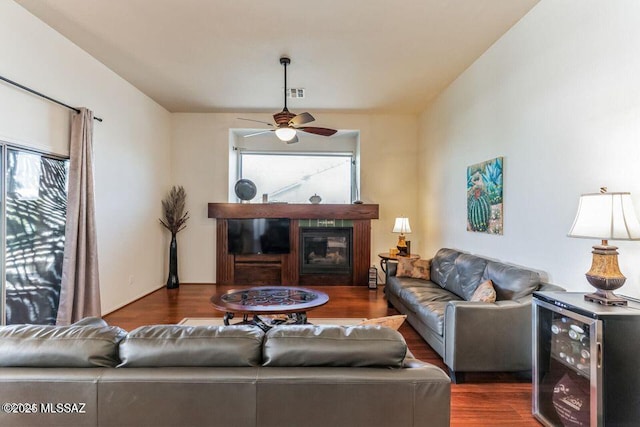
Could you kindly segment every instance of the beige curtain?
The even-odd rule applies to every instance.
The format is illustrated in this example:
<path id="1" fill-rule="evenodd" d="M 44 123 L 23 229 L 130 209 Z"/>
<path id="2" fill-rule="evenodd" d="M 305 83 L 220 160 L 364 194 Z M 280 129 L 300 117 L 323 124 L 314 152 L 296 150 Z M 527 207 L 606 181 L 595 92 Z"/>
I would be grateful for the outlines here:
<path id="1" fill-rule="evenodd" d="M 93 112 L 82 107 L 80 113 L 74 115 L 72 122 L 70 148 L 70 162 L 64 256 L 59 308 L 57 315 L 57 324 L 62 325 L 69 324 L 88 316 L 101 316 L 98 266 L 98 262 L 94 200 L 93 158 Z"/>

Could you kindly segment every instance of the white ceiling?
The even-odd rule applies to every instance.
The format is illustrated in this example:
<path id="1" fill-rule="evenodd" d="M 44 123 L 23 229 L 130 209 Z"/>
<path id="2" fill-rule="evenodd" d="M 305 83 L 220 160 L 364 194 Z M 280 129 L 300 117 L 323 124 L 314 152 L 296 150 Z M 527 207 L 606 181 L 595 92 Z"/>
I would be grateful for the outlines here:
<path id="1" fill-rule="evenodd" d="M 419 112 L 540 0 L 325 0 L 317 1 L 211 0 L 14 0 L 75 43 L 171 112 L 281 111 L 283 102 L 283 72 L 278 57 L 286 54 L 293 60 L 288 70 L 288 86 L 306 88 L 306 99 L 288 100 L 291 111 L 374 112 Z"/>

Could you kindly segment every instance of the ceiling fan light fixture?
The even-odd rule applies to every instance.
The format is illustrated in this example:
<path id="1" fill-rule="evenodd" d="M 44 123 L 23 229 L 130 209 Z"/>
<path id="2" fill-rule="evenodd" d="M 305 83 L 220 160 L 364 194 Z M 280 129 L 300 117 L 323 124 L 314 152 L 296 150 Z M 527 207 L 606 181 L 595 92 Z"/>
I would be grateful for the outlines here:
<path id="1" fill-rule="evenodd" d="M 244 136 L 247 137 L 257 135 L 266 132 L 274 132 L 279 140 L 288 144 L 293 144 L 299 142 L 297 134 L 298 130 L 305 133 L 318 135 L 320 136 L 329 137 L 335 134 L 338 130 L 326 128 L 309 126 L 302 126 L 314 121 L 314 117 L 309 112 L 304 112 L 300 114 L 295 114 L 289 111 L 287 107 L 287 67 L 292 61 L 287 57 L 281 57 L 280 62 L 284 70 L 284 107 L 282 111 L 273 115 L 275 124 L 264 122 L 258 120 L 239 118 L 244 120 L 263 123 L 273 128 L 262 132 L 255 132 Z"/>
<path id="2" fill-rule="evenodd" d="M 286 142 L 292 140 L 296 135 L 296 130 L 290 127 L 282 127 L 275 130 L 276 135 L 281 141 Z"/>

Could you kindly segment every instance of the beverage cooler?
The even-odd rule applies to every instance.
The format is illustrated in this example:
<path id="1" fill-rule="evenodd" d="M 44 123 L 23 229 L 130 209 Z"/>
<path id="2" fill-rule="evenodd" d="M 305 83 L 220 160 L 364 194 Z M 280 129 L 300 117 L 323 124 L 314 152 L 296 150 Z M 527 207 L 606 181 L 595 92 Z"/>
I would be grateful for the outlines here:
<path id="1" fill-rule="evenodd" d="M 584 300 L 584 293 L 560 292 L 535 292 L 533 302 L 533 414 L 543 424 L 549 426 L 640 426 L 640 301 L 629 300 L 628 305 L 620 307 L 605 306 Z"/>

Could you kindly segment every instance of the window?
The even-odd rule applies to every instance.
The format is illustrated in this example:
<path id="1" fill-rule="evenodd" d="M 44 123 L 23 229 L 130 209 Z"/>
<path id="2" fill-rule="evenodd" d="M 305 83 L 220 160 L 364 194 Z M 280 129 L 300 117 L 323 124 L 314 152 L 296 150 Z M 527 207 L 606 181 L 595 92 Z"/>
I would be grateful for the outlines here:
<path id="1" fill-rule="evenodd" d="M 3 202 L 4 207 L 4 279 L 3 296 L 4 315 L 6 324 L 28 323 L 33 324 L 55 324 L 59 301 L 64 246 L 67 193 L 68 161 L 34 152 L 0 146 L 2 165 L 2 185 L 6 190 Z"/>
<path id="2" fill-rule="evenodd" d="M 254 152 L 242 151 L 239 156 L 239 178 L 249 179 L 256 184 L 259 199 L 262 194 L 267 194 L 269 202 L 308 203 L 311 196 L 317 195 L 322 198 L 322 203 L 349 204 L 354 200 L 353 196 L 355 187 L 355 162 L 353 153 L 300 153 Z"/>

